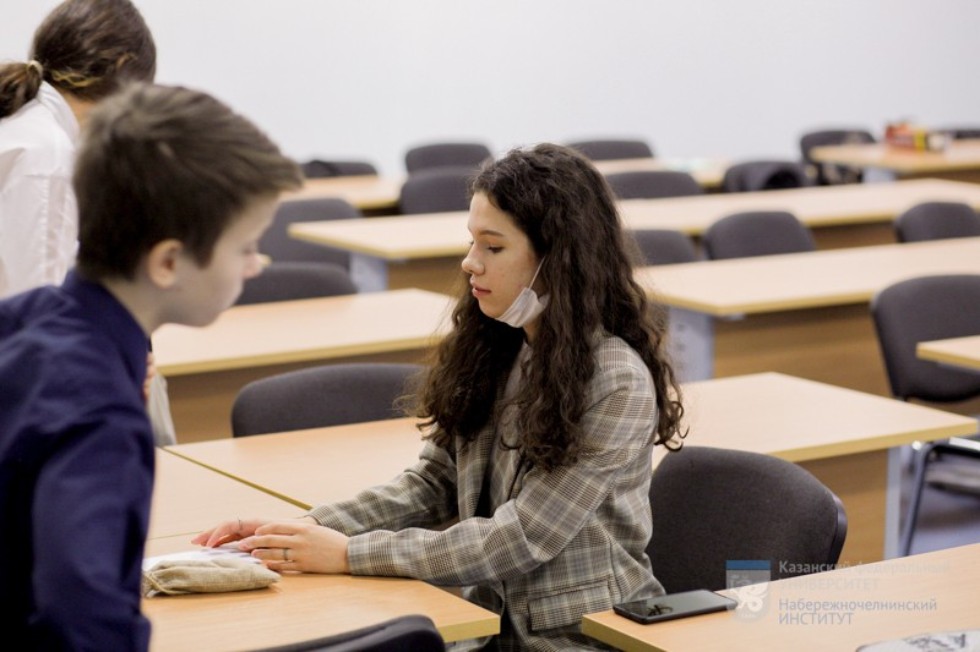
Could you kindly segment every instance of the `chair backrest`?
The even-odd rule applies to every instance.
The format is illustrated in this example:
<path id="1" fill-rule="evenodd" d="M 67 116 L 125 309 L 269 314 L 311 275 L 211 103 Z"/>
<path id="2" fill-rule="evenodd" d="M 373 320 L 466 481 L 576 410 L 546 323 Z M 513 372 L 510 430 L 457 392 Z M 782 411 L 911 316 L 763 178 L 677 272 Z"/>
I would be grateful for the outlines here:
<path id="1" fill-rule="evenodd" d="M 862 181 L 863 173 L 861 169 L 831 164 L 822 163 L 812 160 L 811 151 L 814 147 L 845 144 L 867 144 L 876 142 L 875 138 L 869 131 L 861 129 L 824 129 L 807 132 L 800 137 L 799 143 L 802 159 L 813 171 L 816 183 L 820 185 L 832 185 L 846 183 L 856 183 Z"/>
<path id="2" fill-rule="evenodd" d="M 420 145 L 408 149 L 405 155 L 405 164 L 407 172 L 411 175 L 423 170 L 435 168 L 457 166 L 470 168 L 471 173 L 487 159 L 492 157 L 491 151 L 487 145 L 479 142 L 447 142 Z"/>
<path id="3" fill-rule="evenodd" d="M 567 146 L 577 150 L 592 161 L 638 158 L 654 158 L 653 147 L 643 139 L 589 139 L 569 142 Z"/>
<path id="4" fill-rule="evenodd" d="M 699 195 L 704 194 L 704 190 L 691 174 L 681 171 L 659 171 L 649 170 L 641 171 L 637 170 L 611 173 L 604 176 L 618 199 L 658 198 Z"/>
<path id="5" fill-rule="evenodd" d="M 278 374 L 250 382 L 239 391 L 233 403 L 231 414 L 233 437 L 386 419 L 405 416 L 394 403 L 400 396 L 411 393 L 413 380 L 423 369 L 422 365 L 407 363 L 346 363 L 322 365 Z"/>
<path id="6" fill-rule="evenodd" d="M 908 209 L 897 217 L 894 223 L 897 241 L 902 242 L 910 242 L 951 238 L 980 236 L 980 215 L 969 204 L 958 202 L 935 201 L 920 203 Z"/>
<path id="7" fill-rule="evenodd" d="M 378 169 L 371 163 L 366 161 L 346 160 L 331 160 L 313 159 L 300 164 L 301 170 L 306 178 L 316 178 L 363 175 L 378 175 Z"/>
<path id="8" fill-rule="evenodd" d="M 702 234 L 702 244 L 707 258 L 711 260 L 814 251 L 816 247 L 814 239 L 808 227 L 801 222 L 791 213 L 784 211 L 747 211 L 729 215 L 711 224 Z"/>
<path id="9" fill-rule="evenodd" d="M 357 208 L 341 198 L 317 198 L 283 201 L 278 207 L 272 224 L 259 241 L 259 250 L 275 261 L 304 261 L 334 263 L 350 270 L 350 253 L 344 250 L 302 241 L 292 237 L 288 232 L 289 225 L 296 222 L 358 218 L 363 215 Z"/>
<path id="10" fill-rule="evenodd" d="M 880 290 L 872 299 L 870 308 L 892 393 L 896 398 L 941 402 L 954 402 L 980 395 L 980 374 L 959 370 L 917 357 L 915 350 L 917 342 L 980 334 L 980 274 L 924 276 L 900 281 Z"/>
<path id="11" fill-rule="evenodd" d="M 804 187 L 812 184 L 803 165 L 794 161 L 766 160 L 740 162 L 727 168 L 722 180 L 722 189 L 726 192 L 745 192 L 773 190 Z"/>
<path id="12" fill-rule="evenodd" d="M 660 265 L 693 262 L 699 260 L 698 252 L 691 238 L 683 232 L 665 229 L 636 229 L 631 232 L 646 265 Z"/>
<path id="13" fill-rule="evenodd" d="M 244 284 L 242 292 L 236 301 L 236 305 L 243 305 L 351 294 L 355 294 L 358 290 L 347 270 L 340 266 L 331 263 L 278 261 L 273 261 L 257 276 L 248 280 Z"/>
<path id="14" fill-rule="evenodd" d="M 467 210 L 470 202 L 469 189 L 470 182 L 474 175 L 474 169 L 466 167 L 439 167 L 413 173 L 404 181 L 400 190 L 399 203 L 400 213 L 411 214 Z"/>
<path id="15" fill-rule="evenodd" d="M 841 501 L 811 473 L 793 463 L 761 453 L 685 445 L 680 451 L 667 453 L 654 470 L 649 492 L 652 517 L 652 536 L 647 548 L 655 576 L 669 594 L 696 589 L 720 590 L 728 587 L 726 571 L 729 562 L 750 561 L 768 561 L 772 580 L 830 568 L 838 561 L 847 531 L 847 518 Z"/>
<path id="16" fill-rule="evenodd" d="M 933 130 L 935 131 L 948 133 L 954 140 L 967 139 L 980 139 L 980 126 L 968 126 L 958 125 L 960 126 L 941 127 Z"/>
<path id="17" fill-rule="evenodd" d="M 252 652 L 445 652 L 446 644 L 432 620 L 425 615 L 405 615 L 351 631 L 285 645 L 263 648 Z"/>

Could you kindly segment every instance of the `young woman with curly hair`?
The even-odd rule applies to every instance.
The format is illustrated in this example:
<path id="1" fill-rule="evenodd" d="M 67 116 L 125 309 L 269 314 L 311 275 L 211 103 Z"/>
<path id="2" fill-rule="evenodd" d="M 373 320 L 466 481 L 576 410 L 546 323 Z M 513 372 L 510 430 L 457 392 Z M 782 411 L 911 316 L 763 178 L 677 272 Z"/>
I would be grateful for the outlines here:
<path id="1" fill-rule="evenodd" d="M 350 501 L 317 506 L 301 519 L 276 522 L 258 519 L 227 521 L 193 539 L 209 546 L 240 538 L 240 546 L 276 570 L 413 577 L 437 584 L 462 587 L 467 598 L 501 614 L 501 633 L 491 640 L 463 642 L 461 648 L 560 650 L 603 647 L 580 632 L 582 614 L 609 609 L 614 603 L 662 594 L 644 550 L 652 532 L 648 491 L 654 445 L 680 448 L 682 407 L 672 368 L 666 358 L 663 325 L 656 322 L 643 291 L 632 279 L 629 243 L 605 180 L 585 158 L 566 147 L 544 144 L 512 152 L 485 165 L 475 177 L 468 225 L 473 242 L 461 266 L 469 281 L 452 314 L 452 332 L 442 341 L 417 398 L 415 411 L 429 435 L 417 463 L 387 485 L 367 489 Z"/>

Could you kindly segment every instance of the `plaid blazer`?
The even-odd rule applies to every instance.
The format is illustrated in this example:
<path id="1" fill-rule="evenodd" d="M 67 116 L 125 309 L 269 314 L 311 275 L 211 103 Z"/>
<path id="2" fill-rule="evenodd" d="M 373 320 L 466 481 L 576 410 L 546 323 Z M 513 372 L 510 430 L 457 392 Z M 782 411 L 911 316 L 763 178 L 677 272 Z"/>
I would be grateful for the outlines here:
<path id="1" fill-rule="evenodd" d="M 347 502 L 318 506 L 309 512 L 318 522 L 350 535 L 348 555 L 353 574 L 412 577 L 443 585 L 462 586 L 465 597 L 502 615 L 502 630 L 496 642 L 499 649 L 562 650 L 603 646 L 580 633 L 581 615 L 611 608 L 614 603 L 662 594 L 644 550 L 652 532 L 648 491 L 652 468 L 652 442 L 657 410 L 652 378 L 638 354 L 618 337 L 599 337 L 595 353 L 598 368 L 590 386 L 581 453 L 575 464 L 549 472 L 522 464 L 521 453 L 494 445 L 499 437 L 517 441 L 505 412 L 498 427 L 487 426 L 475 441 L 443 448 L 426 441 L 417 463 L 387 484 L 368 489 Z M 481 491 L 490 491 L 488 512 L 478 516 Z M 519 389 L 519 363 L 511 377 L 511 390 Z M 459 647 L 479 646 L 482 641 L 470 641 Z M 431 529 L 456 519 L 454 524 L 441 529 Z"/>

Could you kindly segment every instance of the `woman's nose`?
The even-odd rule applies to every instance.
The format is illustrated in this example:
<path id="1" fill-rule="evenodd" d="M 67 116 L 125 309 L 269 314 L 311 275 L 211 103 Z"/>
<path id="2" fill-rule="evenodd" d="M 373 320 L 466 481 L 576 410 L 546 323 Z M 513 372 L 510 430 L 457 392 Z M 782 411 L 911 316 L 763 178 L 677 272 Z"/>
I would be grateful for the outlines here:
<path id="1" fill-rule="evenodd" d="M 467 254 L 463 259 L 461 265 L 463 272 L 470 274 L 478 274 L 482 272 L 482 267 L 476 259 L 471 254 Z"/>

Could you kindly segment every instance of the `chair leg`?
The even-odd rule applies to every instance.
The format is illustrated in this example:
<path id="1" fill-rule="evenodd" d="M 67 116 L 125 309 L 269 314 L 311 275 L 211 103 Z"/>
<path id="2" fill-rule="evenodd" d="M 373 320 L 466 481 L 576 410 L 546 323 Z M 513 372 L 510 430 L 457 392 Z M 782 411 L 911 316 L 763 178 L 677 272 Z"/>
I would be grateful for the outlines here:
<path id="1" fill-rule="evenodd" d="M 905 527 L 900 544 L 900 557 L 909 555 L 916 526 L 922 494 L 925 483 L 925 476 L 929 458 L 932 454 L 933 444 L 922 444 L 921 449 L 917 451 L 911 492 L 905 522 Z"/>

